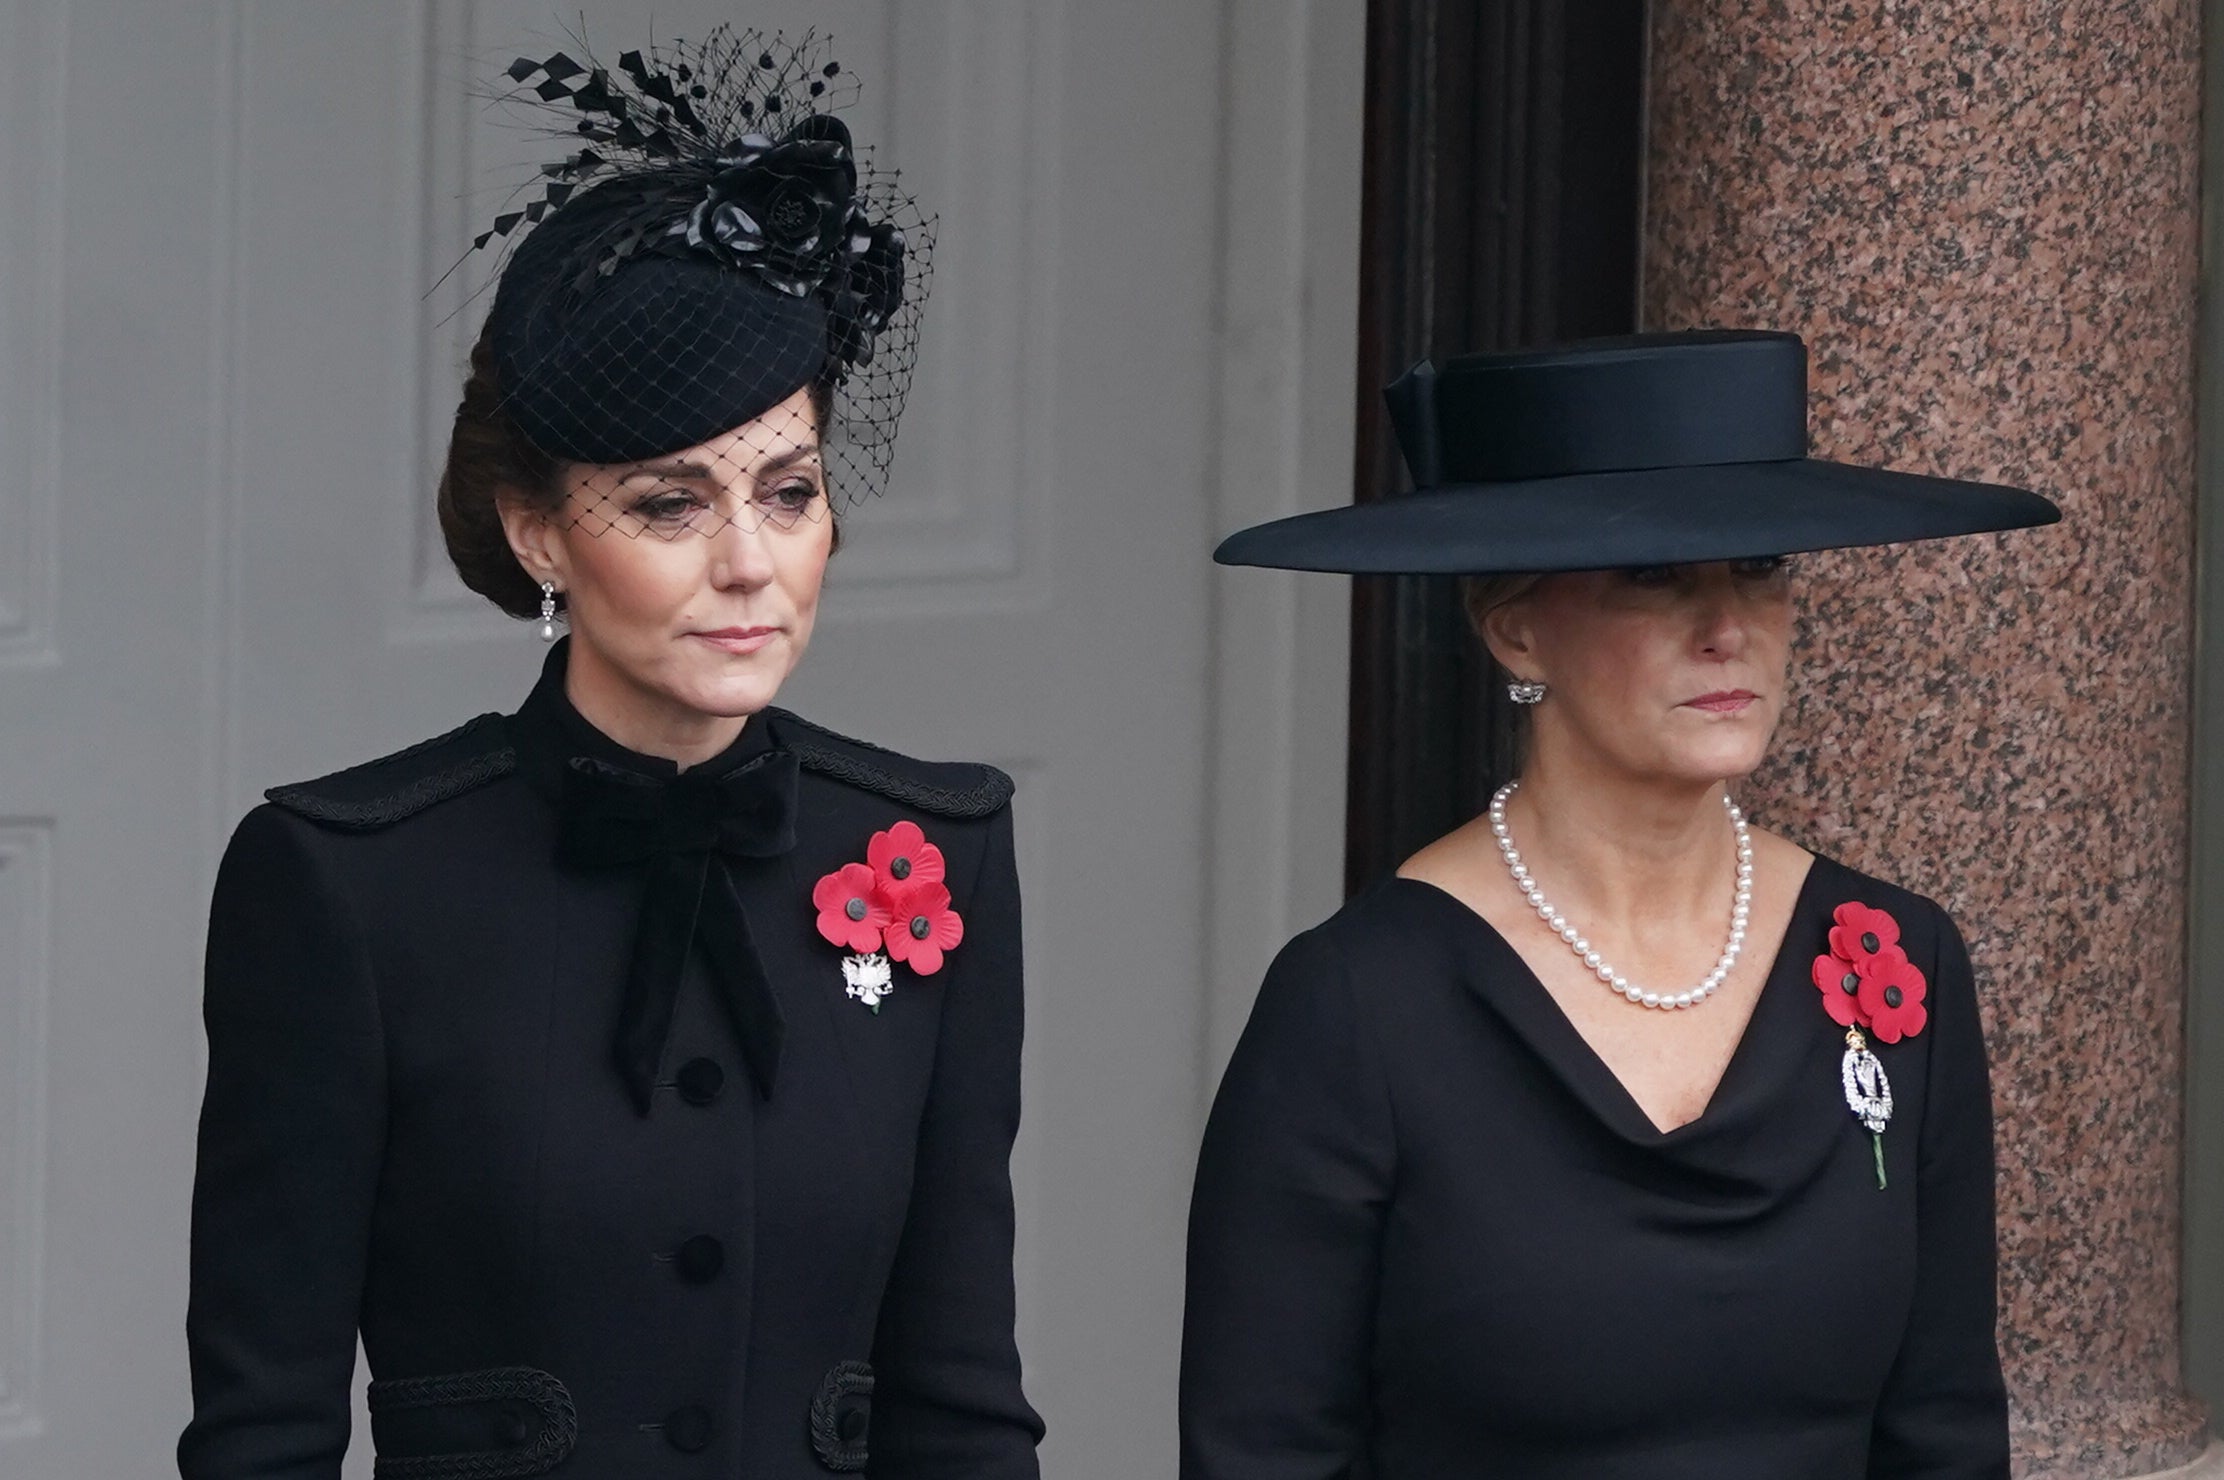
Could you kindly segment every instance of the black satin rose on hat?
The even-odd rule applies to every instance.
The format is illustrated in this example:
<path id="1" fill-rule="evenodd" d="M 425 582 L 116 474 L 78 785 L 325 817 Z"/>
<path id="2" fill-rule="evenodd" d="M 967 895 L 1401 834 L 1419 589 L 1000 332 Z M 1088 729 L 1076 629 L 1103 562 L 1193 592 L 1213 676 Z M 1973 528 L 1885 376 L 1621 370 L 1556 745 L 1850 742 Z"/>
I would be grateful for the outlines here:
<path id="1" fill-rule="evenodd" d="M 828 115 L 816 115 L 778 141 L 755 133 L 731 143 L 685 225 L 687 243 L 730 265 L 754 270 L 768 285 L 797 298 L 842 285 L 850 254 L 857 170 L 847 125 Z"/>

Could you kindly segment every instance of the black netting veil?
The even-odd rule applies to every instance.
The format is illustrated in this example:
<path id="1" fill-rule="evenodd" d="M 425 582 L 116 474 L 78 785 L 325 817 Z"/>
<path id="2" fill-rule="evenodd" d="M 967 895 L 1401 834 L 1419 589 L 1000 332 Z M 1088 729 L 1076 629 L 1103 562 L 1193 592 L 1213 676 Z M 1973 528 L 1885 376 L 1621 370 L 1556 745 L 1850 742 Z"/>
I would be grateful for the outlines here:
<path id="1" fill-rule="evenodd" d="M 477 238 L 475 249 L 505 251 L 486 330 L 503 410 L 534 449 L 570 464 L 611 465 L 601 496 L 581 485 L 577 522 L 634 534 L 800 515 L 794 490 L 770 498 L 766 487 L 808 461 L 827 503 L 849 503 L 883 489 L 917 351 L 920 312 L 931 268 L 933 223 L 836 114 L 858 88 L 815 33 L 797 39 L 722 26 L 697 43 L 677 39 L 599 63 L 584 45 L 511 65 L 497 99 L 568 149 Z M 654 462 L 649 476 L 617 470 Z M 685 483 L 692 494 L 655 501 Z"/>

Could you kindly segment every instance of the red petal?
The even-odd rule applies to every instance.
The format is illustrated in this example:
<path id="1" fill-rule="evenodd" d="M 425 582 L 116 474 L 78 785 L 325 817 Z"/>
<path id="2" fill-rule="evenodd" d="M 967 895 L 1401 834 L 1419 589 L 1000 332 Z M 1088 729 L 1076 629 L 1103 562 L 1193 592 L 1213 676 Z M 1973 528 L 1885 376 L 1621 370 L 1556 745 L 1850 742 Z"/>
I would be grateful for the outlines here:
<path id="1" fill-rule="evenodd" d="M 1811 968 L 1811 979 L 1822 995 L 1822 1002 L 1828 1015 L 1843 1027 L 1860 1026 L 1861 1014 L 1857 997 L 1843 990 L 1843 977 L 1853 969 L 1851 964 L 1829 954 L 1816 957 Z"/>
<path id="2" fill-rule="evenodd" d="M 897 857 L 914 853 L 924 841 L 923 832 L 916 823 L 903 819 L 888 829 L 874 833 L 868 844 L 868 862 L 876 874 L 889 878 L 888 866 Z"/>
<path id="3" fill-rule="evenodd" d="M 904 820 L 883 831 L 874 834 L 868 844 L 868 862 L 876 875 L 888 887 L 900 887 L 915 883 L 938 882 L 946 878 L 947 868 L 943 853 L 937 846 L 926 841 L 922 829 L 914 822 Z M 897 879 L 891 868 L 898 859 L 907 859 L 909 866 L 903 879 Z"/>
<path id="4" fill-rule="evenodd" d="M 914 879 L 885 886 L 884 893 L 893 915 L 900 918 L 922 915 L 935 915 L 949 908 L 951 897 L 949 889 L 939 881 Z"/>
<path id="5" fill-rule="evenodd" d="M 1860 1004 L 1879 1040 L 1889 1044 L 1919 1032 L 1927 1019 L 1927 1011 L 1922 1004 L 1928 988 L 1923 976 L 1897 948 L 1878 955 L 1870 971 L 1864 973 L 1859 995 Z M 1902 999 L 1897 1007 L 1887 1003 L 1884 993 L 1891 988 L 1897 988 Z"/>

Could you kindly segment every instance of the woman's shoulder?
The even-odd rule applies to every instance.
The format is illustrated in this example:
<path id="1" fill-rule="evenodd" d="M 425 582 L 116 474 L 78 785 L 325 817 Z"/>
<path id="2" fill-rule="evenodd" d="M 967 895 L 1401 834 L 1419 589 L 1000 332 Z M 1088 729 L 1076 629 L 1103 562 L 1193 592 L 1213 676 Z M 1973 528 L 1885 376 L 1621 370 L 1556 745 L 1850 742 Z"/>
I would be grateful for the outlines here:
<path id="1" fill-rule="evenodd" d="M 978 821 L 996 817 L 1009 807 L 1015 788 L 1011 777 L 996 767 L 980 762 L 925 760 L 826 728 L 782 708 L 765 711 L 773 744 L 795 755 L 802 774 L 871 802 L 889 803 L 947 821 Z"/>
<path id="2" fill-rule="evenodd" d="M 483 714 L 450 731 L 370 761 L 306 781 L 272 787 L 264 793 L 269 808 L 313 823 L 326 830 L 347 833 L 378 832 L 507 776 L 516 768 L 516 753 L 501 714 Z"/>
<path id="3" fill-rule="evenodd" d="M 1358 892 L 1320 923 L 1296 934 L 1282 948 L 1276 960 L 1277 974 L 1312 979 L 1342 978 L 1360 995 L 1370 996 L 1399 987 L 1410 988 L 1430 979 L 1457 976 L 1474 931 L 1489 928 L 1465 904 L 1431 884 L 1403 876 L 1387 876 Z"/>

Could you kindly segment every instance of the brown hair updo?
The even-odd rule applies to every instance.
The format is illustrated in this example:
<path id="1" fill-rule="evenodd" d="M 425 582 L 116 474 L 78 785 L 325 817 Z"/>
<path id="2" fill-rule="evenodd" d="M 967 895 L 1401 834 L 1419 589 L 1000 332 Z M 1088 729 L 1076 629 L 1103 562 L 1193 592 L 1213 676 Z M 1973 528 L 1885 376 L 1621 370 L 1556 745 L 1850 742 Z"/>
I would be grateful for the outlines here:
<path id="1" fill-rule="evenodd" d="M 510 545 L 501 518 L 500 503 L 504 496 L 552 512 L 563 503 L 562 463 L 528 444 L 506 411 L 495 375 L 491 333 L 483 331 L 474 345 L 437 493 L 437 513 L 450 558 L 465 584 L 514 618 L 538 616 L 541 599 L 540 587 L 525 572 Z"/>

